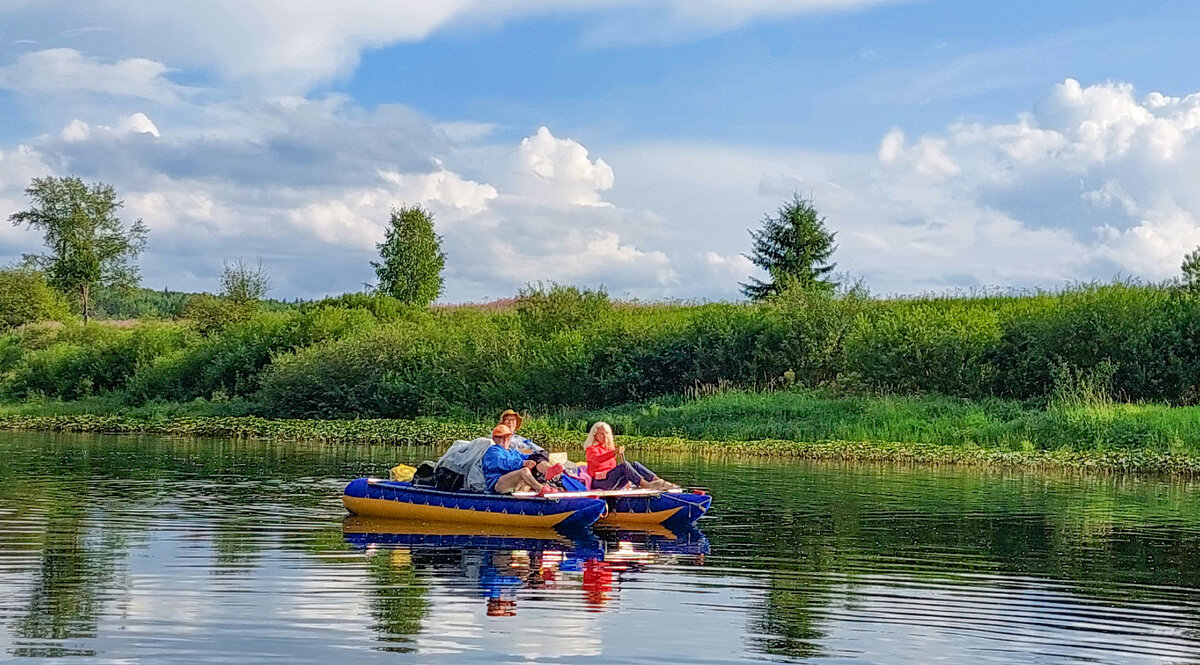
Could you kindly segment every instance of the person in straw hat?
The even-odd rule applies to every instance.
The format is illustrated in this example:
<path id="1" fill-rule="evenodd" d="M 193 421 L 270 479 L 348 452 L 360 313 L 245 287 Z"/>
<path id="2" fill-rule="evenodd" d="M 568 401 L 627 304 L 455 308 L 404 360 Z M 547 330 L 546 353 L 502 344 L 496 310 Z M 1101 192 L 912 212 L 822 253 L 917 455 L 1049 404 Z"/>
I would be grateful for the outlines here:
<path id="1" fill-rule="evenodd" d="M 520 452 L 524 454 L 545 453 L 544 449 L 527 438 L 516 433 L 523 423 L 523 419 L 519 413 L 512 409 L 506 409 L 500 416 L 499 424 L 507 425 L 512 433 L 511 442 L 513 447 Z"/>

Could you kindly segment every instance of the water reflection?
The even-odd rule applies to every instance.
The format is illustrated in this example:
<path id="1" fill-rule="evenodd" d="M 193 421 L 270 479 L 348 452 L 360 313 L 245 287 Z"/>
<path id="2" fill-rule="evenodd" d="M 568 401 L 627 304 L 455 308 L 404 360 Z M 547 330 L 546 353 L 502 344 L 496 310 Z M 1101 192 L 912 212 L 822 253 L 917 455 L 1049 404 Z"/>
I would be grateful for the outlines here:
<path id="1" fill-rule="evenodd" d="M 346 518 L 337 496 L 345 480 L 387 468 L 393 460 L 430 457 L 430 451 L 374 447 L 0 433 L 0 659 L 34 662 L 84 656 L 95 662 L 195 663 L 285 659 L 295 662 L 557 661 L 561 662 L 762 661 L 925 663 L 935 659 L 977 663 L 1200 663 L 1200 485 L 1192 481 L 1004 471 L 760 462 L 645 455 L 651 466 L 685 482 L 710 487 L 718 502 L 698 532 L 606 532 L 574 537 L 543 531 L 476 532 Z"/>
<path id="2" fill-rule="evenodd" d="M 379 568 L 388 571 L 377 588 L 391 593 L 395 589 L 424 591 L 415 580 L 433 580 L 452 589 L 468 588 L 483 601 L 488 617 L 509 617 L 517 615 L 518 600 L 524 596 L 536 599 L 551 595 L 561 598 L 574 594 L 590 609 L 600 610 L 617 596 L 626 574 L 642 571 L 649 564 L 701 564 L 710 547 L 707 538 L 695 527 L 678 532 L 659 527 L 636 531 L 586 531 L 566 536 L 551 529 L 502 527 L 490 529 L 469 525 L 437 524 L 352 516 L 343 519 L 344 540 L 352 547 L 366 551 L 371 556 L 372 570 Z M 405 611 L 404 630 L 395 630 L 392 623 L 380 620 L 389 640 L 411 634 L 417 612 Z M 377 596 L 374 600 L 376 608 L 392 598 Z M 423 593 L 412 593 L 413 598 L 423 597 Z M 401 578 L 405 584 L 391 584 Z M 405 603 L 405 610 L 417 604 Z"/>

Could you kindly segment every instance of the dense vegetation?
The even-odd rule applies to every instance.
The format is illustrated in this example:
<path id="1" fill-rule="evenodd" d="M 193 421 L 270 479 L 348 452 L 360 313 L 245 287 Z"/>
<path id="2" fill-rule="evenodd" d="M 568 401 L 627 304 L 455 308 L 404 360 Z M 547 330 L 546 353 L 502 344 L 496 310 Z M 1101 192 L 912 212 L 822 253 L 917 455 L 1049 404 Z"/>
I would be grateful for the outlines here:
<path id="1" fill-rule="evenodd" d="M 880 300 L 855 291 L 836 296 L 796 288 L 760 304 L 615 304 L 602 294 L 563 287 L 527 290 L 509 308 L 416 308 L 382 296 L 354 295 L 200 325 L 188 320 L 146 321 L 124 327 L 101 324 L 28 325 L 0 335 L 0 393 L 9 400 L 74 399 L 103 394 L 133 406 L 158 401 L 235 403 L 248 412 L 287 417 L 406 417 L 490 411 L 509 406 L 545 410 L 566 407 L 601 408 L 715 388 L 778 389 L 810 388 L 841 394 L 933 394 L 977 400 L 997 398 L 1045 403 L 1059 393 L 1120 402 L 1197 403 L 1200 374 L 1200 300 L 1185 289 L 1121 283 L 1026 295 Z"/>

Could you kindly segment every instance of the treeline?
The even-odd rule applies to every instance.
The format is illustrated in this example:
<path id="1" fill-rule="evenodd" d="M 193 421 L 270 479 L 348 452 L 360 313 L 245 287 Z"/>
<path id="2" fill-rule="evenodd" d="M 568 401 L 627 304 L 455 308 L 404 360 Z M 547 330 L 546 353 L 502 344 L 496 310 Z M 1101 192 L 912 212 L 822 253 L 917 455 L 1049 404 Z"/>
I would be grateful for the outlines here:
<path id="1" fill-rule="evenodd" d="M 28 325 L 0 336 L 0 395 L 12 401 L 45 398 L 71 400 L 104 394 L 132 405 L 198 400 L 235 405 L 235 411 L 287 417 L 397 417 L 562 406 L 596 408 L 720 387 L 761 389 L 803 387 L 857 393 L 919 394 L 1044 400 L 1064 391 L 1121 400 L 1189 404 L 1200 402 L 1200 298 L 1181 288 L 1119 283 L 1028 295 L 882 300 L 854 291 L 837 295 L 798 287 L 756 304 L 631 304 L 611 302 L 604 293 L 561 287 L 527 290 L 507 309 L 406 306 L 387 296 L 353 294 L 276 311 L 259 311 L 204 320 L 147 321 L 126 327 L 106 325 Z"/>

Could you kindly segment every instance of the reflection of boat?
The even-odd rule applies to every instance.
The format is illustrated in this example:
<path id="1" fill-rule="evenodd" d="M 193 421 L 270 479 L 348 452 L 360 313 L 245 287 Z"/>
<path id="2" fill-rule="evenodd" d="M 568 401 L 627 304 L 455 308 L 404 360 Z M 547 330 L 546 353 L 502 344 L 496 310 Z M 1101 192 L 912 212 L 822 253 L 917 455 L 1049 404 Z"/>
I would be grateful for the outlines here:
<path id="1" fill-rule="evenodd" d="M 670 529 L 684 528 L 695 523 L 710 508 L 712 497 L 706 494 L 675 492 L 660 493 L 619 495 L 608 498 L 608 514 L 599 520 L 602 525 L 617 527 L 636 525 L 662 525 Z"/>
<path id="2" fill-rule="evenodd" d="M 358 548 L 397 546 L 424 549 L 452 549 L 497 551 L 510 550 L 571 552 L 579 558 L 604 558 L 603 544 L 586 530 L 577 531 L 569 538 L 553 528 L 514 527 L 445 523 L 427 523 L 395 519 L 351 515 L 343 519 L 343 536 L 346 542 Z"/>
<path id="3" fill-rule="evenodd" d="M 551 495 L 544 497 L 513 496 L 462 492 L 448 492 L 416 486 L 406 482 L 358 478 L 345 487 L 343 502 L 348 511 L 356 515 L 393 518 L 434 522 L 447 522 L 479 525 L 553 528 L 565 531 L 576 531 L 590 526 L 608 510 L 604 500 L 591 496 Z"/>
<path id="4" fill-rule="evenodd" d="M 659 525 L 644 526 L 612 529 L 607 527 L 597 528 L 597 535 L 608 542 L 616 542 L 619 547 L 630 545 L 637 549 L 660 554 L 693 556 L 708 554 L 710 549 L 709 539 L 692 524 L 678 530 L 672 530 Z"/>

